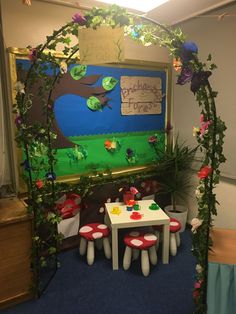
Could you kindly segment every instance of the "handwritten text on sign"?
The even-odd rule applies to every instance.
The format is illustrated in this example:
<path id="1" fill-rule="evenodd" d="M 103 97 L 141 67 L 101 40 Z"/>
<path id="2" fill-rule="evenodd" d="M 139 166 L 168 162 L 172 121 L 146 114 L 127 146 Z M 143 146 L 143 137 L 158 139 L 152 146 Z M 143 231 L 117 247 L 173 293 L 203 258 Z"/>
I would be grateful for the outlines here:
<path id="1" fill-rule="evenodd" d="M 112 62 L 119 62 L 124 60 L 124 27 L 116 28 L 112 28 L 103 26 L 95 30 L 90 28 L 80 29 L 79 30 L 80 59 L 80 64 L 100 64 Z"/>
<path id="2" fill-rule="evenodd" d="M 161 82 L 161 78 L 151 77 L 126 76 L 121 76 L 120 82 L 121 90 L 121 98 L 122 102 L 121 107 L 121 111 L 122 115 L 157 114 L 161 114 L 161 105 L 162 97 Z"/>

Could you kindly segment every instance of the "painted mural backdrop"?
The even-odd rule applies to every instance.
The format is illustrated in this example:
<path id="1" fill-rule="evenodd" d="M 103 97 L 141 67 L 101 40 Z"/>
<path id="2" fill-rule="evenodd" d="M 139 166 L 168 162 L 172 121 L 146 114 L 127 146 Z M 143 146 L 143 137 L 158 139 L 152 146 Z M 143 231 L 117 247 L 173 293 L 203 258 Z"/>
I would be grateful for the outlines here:
<path id="1" fill-rule="evenodd" d="M 53 124 L 53 130 L 58 135 L 53 145 L 57 150 L 58 162 L 55 169 L 58 176 L 71 175 L 103 170 L 151 164 L 157 158 L 158 150 L 163 150 L 165 139 L 166 93 L 166 74 L 165 70 L 158 71 L 142 68 L 106 66 L 92 66 L 73 64 L 61 78 L 53 91 L 52 98 L 52 105 L 55 116 L 55 120 Z M 37 95 L 28 115 L 29 122 L 37 120 L 41 122 L 46 118 L 37 102 Z M 28 60 L 18 59 L 16 63 L 18 78 L 24 77 L 26 72 L 30 65 Z M 39 92 L 37 83 L 32 86 L 32 92 L 35 96 Z M 47 75 L 52 75 L 51 71 L 47 69 Z M 45 158 L 42 151 L 41 159 Z"/>

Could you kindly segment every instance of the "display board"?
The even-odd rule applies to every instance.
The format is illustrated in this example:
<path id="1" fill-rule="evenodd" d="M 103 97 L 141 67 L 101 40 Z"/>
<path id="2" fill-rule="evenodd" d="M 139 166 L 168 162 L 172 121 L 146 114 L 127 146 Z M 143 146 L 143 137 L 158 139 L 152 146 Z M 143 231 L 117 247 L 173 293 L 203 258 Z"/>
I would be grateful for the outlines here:
<path id="1" fill-rule="evenodd" d="M 77 59 L 75 63 L 70 66 L 53 91 L 55 122 L 53 127 L 58 136 L 54 144 L 57 149 L 57 163 L 55 171 L 59 177 L 72 176 L 99 171 L 123 169 L 129 170 L 133 168 L 152 165 L 158 158 L 158 151 L 164 149 L 166 139 L 165 126 L 170 114 L 168 109 L 170 98 L 169 85 L 169 68 L 167 64 L 160 64 L 136 61 L 128 61 L 121 64 L 109 64 L 100 66 L 90 65 L 80 65 Z M 30 66 L 30 61 L 18 50 L 10 55 L 12 78 L 13 82 L 22 79 Z M 42 120 L 43 116 L 36 96 L 29 114 L 29 121 Z M 33 86 L 32 91 L 37 96 L 37 86 Z M 49 68 L 47 75 L 52 75 Z"/>

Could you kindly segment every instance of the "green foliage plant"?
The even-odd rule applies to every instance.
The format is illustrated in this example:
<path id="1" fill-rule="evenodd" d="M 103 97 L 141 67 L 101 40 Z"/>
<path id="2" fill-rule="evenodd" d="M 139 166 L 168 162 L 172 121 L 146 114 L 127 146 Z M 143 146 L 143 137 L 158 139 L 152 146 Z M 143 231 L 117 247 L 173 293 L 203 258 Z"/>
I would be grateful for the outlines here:
<path id="1" fill-rule="evenodd" d="M 166 145 L 166 151 L 158 152 L 159 158 L 160 158 L 155 170 L 158 177 L 160 181 L 161 188 L 159 193 L 169 193 L 171 196 L 171 204 L 173 207 L 173 212 L 179 212 L 176 206 L 180 200 L 186 201 L 186 198 L 189 194 L 189 189 L 191 188 L 190 179 L 191 181 L 192 170 L 191 168 L 197 148 L 191 148 L 183 143 L 179 144 L 178 136 L 174 144 L 170 143 Z"/>

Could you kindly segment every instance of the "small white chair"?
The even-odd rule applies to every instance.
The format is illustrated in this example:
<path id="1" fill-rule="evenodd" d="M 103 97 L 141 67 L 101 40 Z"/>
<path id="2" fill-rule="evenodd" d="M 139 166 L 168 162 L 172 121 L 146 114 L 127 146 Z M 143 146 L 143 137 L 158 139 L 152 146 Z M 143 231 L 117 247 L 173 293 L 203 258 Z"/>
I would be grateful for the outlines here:
<path id="1" fill-rule="evenodd" d="M 139 255 L 139 251 L 141 251 L 141 266 L 142 272 L 145 277 L 149 275 L 150 269 L 149 258 L 152 265 L 157 265 L 157 255 L 155 247 L 157 241 L 157 237 L 154 234 L 141 231 L 133 231 L 124 236 L 124 242 L 126 245 L 125 251 L 123 259 L 123 266 L 124 270 L 128 270 L 131 264 L 131 259 L 136 260 Z"/>
<path id="2" fill-rule="evenodd" d="M 106 258 L 110 259 L 111 257 L 111 249 L 108 236 L 109 236 L 110 232 L 109 228 L 105 224 L 97 223 L 89 223 L 91 224 L 87 224 L 80 228 L 79 233 L 81 237 L 79 249 L 80 255 L 84 255 L 86 251 L 86 247 L 87 249 L 87 264 L 92 265 L 94 261 L 95 252 L 94 251 L 94 242 L 97 242 L 96 245 L 97 248 L 101 248 L 103 244 L 104 251 Z M 102 244 L 101 242 L 102 239 Z"/>

